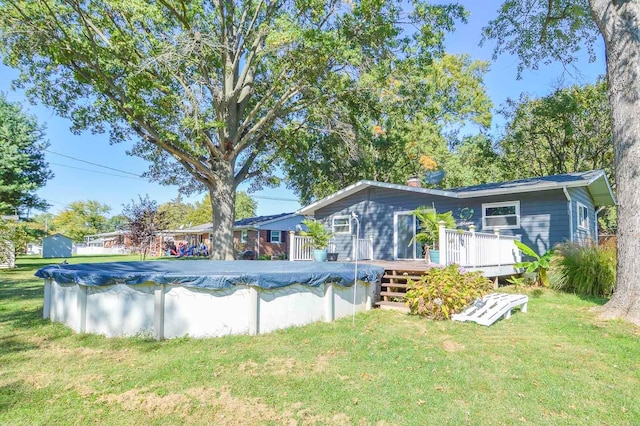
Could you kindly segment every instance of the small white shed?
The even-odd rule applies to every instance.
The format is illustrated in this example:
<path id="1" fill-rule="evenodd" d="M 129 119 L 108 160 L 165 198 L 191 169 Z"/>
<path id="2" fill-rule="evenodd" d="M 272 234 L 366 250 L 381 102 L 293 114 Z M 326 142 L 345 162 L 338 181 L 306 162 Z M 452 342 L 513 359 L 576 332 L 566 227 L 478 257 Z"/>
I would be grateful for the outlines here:
<path id="1" fill-rule="evenodd" d="M 72 239 L 63 235 L 58 233 L 44 238 L 42 246 L 42 258 L 55 258 L 72 257 Z"/>

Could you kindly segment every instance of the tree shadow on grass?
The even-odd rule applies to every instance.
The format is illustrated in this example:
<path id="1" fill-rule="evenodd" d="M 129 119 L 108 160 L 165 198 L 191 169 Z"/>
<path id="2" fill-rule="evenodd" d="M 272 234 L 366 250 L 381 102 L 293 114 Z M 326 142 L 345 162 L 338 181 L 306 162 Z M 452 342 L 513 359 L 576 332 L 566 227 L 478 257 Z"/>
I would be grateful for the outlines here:
<path id="1" fill-rule="evenodd" d="M 5 283 L 0 289 L 0 300 L 4 301 L 11 300 L 25 300 L 32 299 L 43 300 L 44 294 L 43 285 L 33 285 L 25 287 L 20 287 L 16 286 L 16 283 Z"/>
<path id="2" fill-rule="evenodd" d="M 8 355 L 8 354 L 20 352 L 37 349 L 38 345 L 25 341 L 14 334 L 15 335 L 4 336 L 0 338 L 0 356 Z"/>
<path id="3" fill-rule="evenodd" d="M 597 305 L 602 306 L 606 304 L 609 300 L 609 298 L 606 298 L 597 296 L 579 295 L 581 294 L 577 295 L 581 300 L 584 300 Z"/>
<path id="4" fill-rule="evenodd" d="M 42 306 L 30 309 L 13 309 L 7 312 L 0 312 L 0 324 L 10 328 L 28 329 L 32 330 L 37 327 L 41 327 L 51 323 L 47 320 L 42 318 Z"/>
<path id="5" fill-rule="evenodd" d="M 164 348 L 165 346 L 165 341 L 159 341 L 151 337 L 145 336 L 117 337 L 109 337 L 88 333 L 81 333 L 75 335 L 75 340 L 84 347 L 105 346 L 105 345 L 110 349 L 116 350 L 125 349 L 133 349 L 143 353 L 151 353 Z"/>
<path id="6" fill-rule="evenodd" d="M 0 412 L 6 411 L 15 405 L 19 401 L 31 400 L 32 392 L 30 387 L 24 385 L 23 381 L 16 382 L 10 383 L 0 386 Z"/>

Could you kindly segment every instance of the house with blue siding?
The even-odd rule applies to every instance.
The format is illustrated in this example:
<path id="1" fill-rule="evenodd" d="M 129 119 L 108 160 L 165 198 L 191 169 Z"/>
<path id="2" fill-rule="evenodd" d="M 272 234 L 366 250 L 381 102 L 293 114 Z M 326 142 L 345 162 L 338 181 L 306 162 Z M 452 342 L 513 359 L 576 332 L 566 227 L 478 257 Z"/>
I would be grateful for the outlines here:
<path id="1" fill-rule="evenodd" d="M 410 260 L 423 258 L 422 251 L 413 238 L 419 230 L 419 223 L 411 212 L 421 206 L 433 207 L 438 213 L 452 211 L 459 229 L 468 229 L 472 225 L 478 233 L 488 233 L 515 236 L 541 254 L 555 245 L 567 241 L 598 241 L 597 217 L 602 207 L 615 205 L 615 199 L 604 171 L 595 170 L 449 189 L 422 188 L 416 179 L 404 185 L 362 180 L 301 209 L 297 213 L 323 222 L 332 232 L 336 250 L 343 259 L 352 257 L 354 238 L 370 240 L 373 246 L 373 258 L 381 260 Z"/>

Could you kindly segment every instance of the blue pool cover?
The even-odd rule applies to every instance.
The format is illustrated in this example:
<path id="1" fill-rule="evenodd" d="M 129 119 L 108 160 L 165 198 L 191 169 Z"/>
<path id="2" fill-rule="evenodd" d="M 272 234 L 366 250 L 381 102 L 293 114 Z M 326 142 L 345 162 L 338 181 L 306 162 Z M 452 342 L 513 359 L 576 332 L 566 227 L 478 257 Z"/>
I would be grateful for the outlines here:
<path id="1" fill-rule="evenodd" d="M 248 285 L 271 289 L 297 284 L 301 284 L 315 287 L 325 283 L 331 283 L 348 287 L 354 283 L 355 264 L 351 263 L 327 262 L 249 261 L 229 261 L 183 260 L 173 261 L 118 262 L 87 264 L 69 264 L 51 265 L 41 268 L 35 273 L 36 277 L 53 279 L 59 283 L 76 283 L 88 286 L 97 286 L 119 284 L 135 285 L 150 282 L 161 284 L 170 284 L 209 289 L 222 289 L 240 285 Z M 358 280 L 372 282 L 379 280 L 385 270 L 381 267 L 367 264 L 358 264 Z"/>

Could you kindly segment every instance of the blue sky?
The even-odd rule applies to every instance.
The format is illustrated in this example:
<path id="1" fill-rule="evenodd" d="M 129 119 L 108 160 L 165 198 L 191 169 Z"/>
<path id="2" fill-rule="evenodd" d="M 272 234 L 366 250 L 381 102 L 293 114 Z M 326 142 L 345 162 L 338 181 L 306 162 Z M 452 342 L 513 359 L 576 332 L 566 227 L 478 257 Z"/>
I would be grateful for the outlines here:
<path id="1" fill-rule="evenodd" d="M 159 203 L 166 202 L 177 197 L 177 188 L 164 186 L 53 154 L 53 152 L 137 174 L 144 172 L 148 166 L 144 160 L 126 155 L 126 151 L 133 146 L 131 142 L 113 145 L 109 144 L 108 135 L 94 135 L 88 132 L 78 135 L 69 132 L 70 122 L 57 116 L 45 106 L 28 104 L 21 91 L 10 91 L 10 81 L 17 77 L 16 71 L 0 65 L 0 91 L 6 93 L 8 100 L 21 102 L 28 113 L 36 116 L 39 122 L 45 124 L 47 137 L 50 143 L 46 157 L 55 176 L 38 194 L 52 205 L 50 212 L 55 214 L 70 202 L 84 200 L 96 200 L 112 207 L 111 214 L 120 214 L 123 205 L 147 194 Z M 484 79 L 488 93 L 497 109 L 507 98 L 516 98 L 522 93 L 538 96 L 546 95 L 559 86 L 592 83 L 605 72 L 603 45 L 596 50 L 598 57 L 598 62 L 588 63 L 586 53 L 576 65 L 576 70 L 564 70 L 558 63 L 550 66 L 541 65 L 538 71 L 524 71 L 521 81 L 516 79 L 518 59 L 503 55 L 491 64 L 491 69 Z M 451 53 L 467 53 L 474 59 L 491 60 L 493 43 L 480 47 L 481 28 L 495 17 L 501 1 L 482 2 L 475 0 L 460 1 L 470 13 L 468 24 L 459 26 L 458 30 L 447 37 L 447 51 Z M 258 215 L 274 214 L 295 210 L 300 207 L 291 191 L 283 187 L 252 193 L 258 203 Z M 494 131 L 499 131 L 502 124 L 499 117 L 494 116 Z M 204 193 L 186 198 L 190 202 L 202 199 Z"/>

